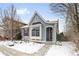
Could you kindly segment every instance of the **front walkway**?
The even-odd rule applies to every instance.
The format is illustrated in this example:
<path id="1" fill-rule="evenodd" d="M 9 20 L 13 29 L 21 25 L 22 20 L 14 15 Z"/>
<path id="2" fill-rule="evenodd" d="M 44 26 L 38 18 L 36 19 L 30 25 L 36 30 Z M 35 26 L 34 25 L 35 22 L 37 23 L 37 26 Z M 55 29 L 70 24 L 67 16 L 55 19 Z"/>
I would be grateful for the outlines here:
<path id="1" fill-rule="evenodd" d="M 50 47 L 50 45 L 46 45 L 41 48 L 42 49 L 38 49 L 40 50 L 34 53 L 35 54 L 30 54 L 19 51 L 15 50 L 16 49 L 9 48 L 3 45 L 1 46 L 0 47 L 0 51 L 7 56 L 41 56 L 45 55 Z"/>
<path id="2" fill-rule="evenodd" d="M 39 48 L 38 52 L 36 52 L 35 51 L 34 56 L 44 56 L 48 51 L 51 46 L 52 45 L 47 45 L 43 46 L 40 50 Z"/>

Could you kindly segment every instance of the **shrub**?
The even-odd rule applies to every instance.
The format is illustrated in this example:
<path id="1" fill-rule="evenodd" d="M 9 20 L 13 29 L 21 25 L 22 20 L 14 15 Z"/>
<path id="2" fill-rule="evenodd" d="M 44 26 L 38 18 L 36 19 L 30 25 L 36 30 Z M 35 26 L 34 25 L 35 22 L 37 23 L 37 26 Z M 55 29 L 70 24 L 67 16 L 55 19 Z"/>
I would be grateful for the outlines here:
<path id="1" fill-rule="evenodd" d="M 17 33 L 15 37 L 15 40 L 21 40 L 22 38 L 21 33 Z"/>
<path id="2" fill-rule="evenodd" d="M 57 40 L 60 41 L 68 41 L 68 39 L 64 36 L 63 32 L 59 34 L 57 34 Z"/>

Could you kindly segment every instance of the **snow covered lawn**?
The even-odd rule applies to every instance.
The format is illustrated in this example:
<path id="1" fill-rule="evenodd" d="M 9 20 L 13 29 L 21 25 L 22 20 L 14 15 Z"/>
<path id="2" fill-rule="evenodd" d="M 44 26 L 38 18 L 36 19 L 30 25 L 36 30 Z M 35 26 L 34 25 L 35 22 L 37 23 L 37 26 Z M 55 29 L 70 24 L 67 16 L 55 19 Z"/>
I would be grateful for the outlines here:
<path id="1" fill-rule="evenodd" d="M 40 44 L 32 42 L 27 43 L 23 42 L 21 44 L 19 43 L 13 45 L 15 46 L 10 46 L 12 47 L 5 45 L 6 46 L 10 48 L 18 50 L 24 52 L 31 54 L 36 52 L 44 46 L 46 44 Z"/>
<path id="2" fill-rule="evenodd" d="M 70 42 L 61 42 L 60 44 L 60 41 L 57 45 L 53 45 L 55 44 L 51 45 L 51 46 L 47 52 L 48 53 L 44 56 L 73 56 L 77 55 L 77 51 L 76 53 L 75 50 L 76 48 L 74 43 Z M 5 45 L 7 47 L 17 50 L 31 54 L 36 53 L 34 52 L 38 52 L 38 50 L 42 48 L 45 44 L 41 44 L 32 42 L 26 43 L 22 41 L 22 43 L 19 42 L 15 43 L 13 41 L 14 45 L 15 46 L 8 46 L 7 44 L 11 42 L 9 41 L 2 41 L 1 43 L 0 41 L 0 45 Z M 41 51 L 40 53 L 42 53 Z M 45 49 L 44 48 L 44 50 L 45 50 Z"/>
<path id="3" fill-rule="evenodd" d="M 76 48 L 74 43 L 70 42 L 61 42 L 61 46 L 57 45 L 52 45 L 52 46 L 47 53 L 46 56 L 75 56 L 75 48 Z"/>

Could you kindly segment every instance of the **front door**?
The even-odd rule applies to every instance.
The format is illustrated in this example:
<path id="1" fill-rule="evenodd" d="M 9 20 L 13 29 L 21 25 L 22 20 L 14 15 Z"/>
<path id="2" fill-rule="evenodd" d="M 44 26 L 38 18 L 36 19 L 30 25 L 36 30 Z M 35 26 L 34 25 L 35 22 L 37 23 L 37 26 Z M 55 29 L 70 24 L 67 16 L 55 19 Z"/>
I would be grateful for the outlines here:
<path id="1" fill-rule="evenodd" d="M 52 27 L 47 27 L 46 30 L 46 41 L 52 41 Z"/>

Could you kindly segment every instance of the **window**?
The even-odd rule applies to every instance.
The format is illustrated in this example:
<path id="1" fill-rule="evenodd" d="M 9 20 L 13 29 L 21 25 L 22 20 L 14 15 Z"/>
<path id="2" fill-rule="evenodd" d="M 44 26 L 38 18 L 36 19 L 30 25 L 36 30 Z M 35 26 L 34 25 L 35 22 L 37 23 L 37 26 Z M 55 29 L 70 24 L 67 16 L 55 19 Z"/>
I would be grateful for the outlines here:
<path id="1" fill-rule="evenodd" d="M 25 36 L 29 36 L 29 28 L 23 28 L 24 37 Z"/>
<path id="2" fill-rule="evenodd" d="M 36 27 L 32 29 L 32 36 L 40 36 L 40 32 L 39 34 L 40 31 L 40 28 L 38 27 Z"/>
<path id="3" fill-rule="evenodd" d="M 32 36 L 35 36 L 35 27 L 32 31 Z"/>
<path id="4" fill-rule="evenodd" d="M 39 27 L 37 27 L 36 30 L 36 36 L 39 36 Z"/>

